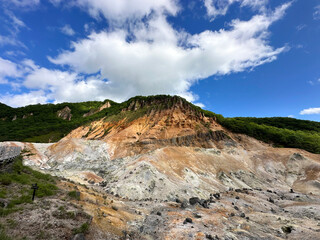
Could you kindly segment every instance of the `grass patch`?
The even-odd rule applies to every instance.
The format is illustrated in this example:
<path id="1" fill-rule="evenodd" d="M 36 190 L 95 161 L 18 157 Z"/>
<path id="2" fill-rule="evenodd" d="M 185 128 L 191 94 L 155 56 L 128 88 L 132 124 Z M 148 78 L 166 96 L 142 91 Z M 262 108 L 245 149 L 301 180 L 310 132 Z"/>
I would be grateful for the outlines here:
<path id="1" fill-rule="evenodd" d="M 80 199 L 80 192 L 76 191 L 70 191 L 69 193 L 68 191 L 68 196 L 71 198 L 79 201 Z"/>
<path id="2" fill-rule="evenodd" d="M 22 208 L 0 208 L 0 217 L 4 217 L 12 213 L 22 210 Z"/>
<path id="3" fill-rule="evenodd" d="M 62 206 L 60 206 L 57 210 L 52 213 L 53 216 L 59 219 L 75 219 L 76 217 L 76 213 L 72 211 L 66 211 L 66 209 Z"/>
<path id="4" fill-rule="evenodd" d="M 3 240 L 13 240 L 11 237 L 7 236 L 4 230 L 2 228 L 0 231 L 0 239 Z"/>
<path id="5" fill-rule="evenodd" d="M 18 211 L 22 209 L 22 207 L 17 208 L 17 206 L 25 204 L 31 204 L 32 200 L 33 190 L 31 189 L 31 185 L 37 183 L 38 189 L 36 192 L 36 198 L 40 198 L 48 196 L 52 196 L 56 194 L 58 190 L 57 186 L 55 184 L 55 178 L 47 174 L 35 171 L 29 167 L 23 166 L 22 161 L 22 157 L 18 156 L 12 164 L 11 170 L 8 172 L 0 174 L 0 198 L 5 198 L 8 202 L 7 208 L 0 207 L 0 217 L 6 216 L 14 212 Z"/>
<path id="6" fill-rule="evenodd" d="M 0 189 L 0 198 L 6 198 L 7 193 L 6 189 Z"/>
<path id="7" fill-rule="evenodd" d="M 82 224 L 79 228 L 77 228 L 73 229 L 73 234 L 75 235 L 81 233 L 85 234 L 88 233 L 90 225 L 87 223 Z"/>

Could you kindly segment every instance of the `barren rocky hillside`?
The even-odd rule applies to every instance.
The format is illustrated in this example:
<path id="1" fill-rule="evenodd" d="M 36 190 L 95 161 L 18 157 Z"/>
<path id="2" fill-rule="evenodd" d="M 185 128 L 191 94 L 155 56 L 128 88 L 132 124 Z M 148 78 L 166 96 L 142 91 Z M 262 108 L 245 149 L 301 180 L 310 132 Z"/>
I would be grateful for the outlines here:
<path id="1" fill-rule="evenodd" d="M 24 156 L 24 163 L 34 168 L 72 181 L 79 186 L 81 194 L 80 203 L 93 218 L 92 228 L 86 237 L 90 239 L 152 239 L 320 239 L 320 155 L 310 153 L 304 150 L 289 148 L 277 148 L 242 134 L 235 134 L 224 128 L 216 121 L 215 117 L 207 117 L 185 101 L 178 98 L 173 101 L 165 102 L 161 100 L 147 101 L 136 99 L 116 115 L 109 115 L 75 129 L 57 143 L 47 144 L 8 142 L 3 144 L 20 146 L 32 153 Z"/>

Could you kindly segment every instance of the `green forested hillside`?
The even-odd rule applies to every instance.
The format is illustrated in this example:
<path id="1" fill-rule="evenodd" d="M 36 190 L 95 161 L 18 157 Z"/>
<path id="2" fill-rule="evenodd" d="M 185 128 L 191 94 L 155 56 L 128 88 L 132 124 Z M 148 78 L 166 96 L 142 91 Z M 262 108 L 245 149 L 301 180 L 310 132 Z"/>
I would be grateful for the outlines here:
<path id="1" fill-rule="evenodd" d="M 0 141 L 14 140 L 19 141 L 42 142 L 50 142 L 57 141 L 77 127 L 92 121 L 105 117 L 108 119 L 115 119 L 122 118 L 127 115 L 121 111 L 131 106 L 133 102 L 139 101 L 149 105 L 147 111 L 140 110 L 131 117 L 137 117 L 150 111 L 150 108 L 157 109 L 170 108 L 180 99 L 184 105 L 188 104 L 199 113 L 203 113 L 209 117 L 215 117 L 220 124 L 231 131 L 237 133 L 242 133 L 271 144 L 277 147 L 287 147 L 300 148 L 315 153 L 320 153 L 320 123 L 318 122 L 276 117 L 272 118 L 245 118 L 241 117 L 233 118 L 225 118 L 221 115 L 208 111 L 202 109 L 177 96 L 159 95 L 147 97 L 139 96 L 130 99 L 122 103 L 116 103 L 109 100 L 102 102 L 65 103 L 59 104 L 31 105 L 26 107 L 16 108 L 12 108 L 0 103 Z M 61 119 L 57 117 L 57 112 L 67 106 L 71 109 L 72 117 L 71 121 Z M 107 101 L 111 102 L 111 107 L 87 117 L 82 117 L 86 113 L 97 110 Z M 15 116 L 17 116 L 16 120 L 12 121 Z"/>
<path id="2" fill-rule="evenodd" d="M 318 122 L 303 120 L 298 120 L 293 118 L 283 117 L 260 118 L 258 118 L 236 117 L 235 119 L 247 122 L 251 122 L 256 123 L 261 125 L 262 124 L 279 128 L 294 130 L 309 131 L 311 131 L 320 132 L 320 123 Z"/>
<path id="3" fill-rule="evenodd" d="M 306 150 L 313 153 L 320 153 L 320 123 L 318 122 L 301 120 L 290 118 L 283 118 L 279 117 L 271 118 L 225 118 L 221 115 L 213 114 L 207 111 L 205 111 L 207 115 L 215 116 L 220 124 L 231 131 L 237 133 L 242 133 L 268 143 L 272 144 L 276 147 L 281 147 L 298 148 Z"/>
<path id="4" fill-rule="evenodd" d="M 40 105 L 40 104 L 17 108 L 11 108 L 2 104 L 0 106 L 0 141 L 16 140 L 17 141 L 26 141 L 43 142 L 56 141 L 62 138 L 62 137 L 73 129 L 87 122 L 104 116 L 107 109 L 88 117 L 83 117 L 83 114 L 87 113 L 91 110 L 94 111 L 104 104 L 104 102 L 92 101 L 93 102 L 73 103 L 51 104 Z M 72 116 L 71 121 L 65 120 L 57 116 L 57 112 L 67 106 L 70 108 Z M 113 105 L 117 104 L 108 100 Z"/>

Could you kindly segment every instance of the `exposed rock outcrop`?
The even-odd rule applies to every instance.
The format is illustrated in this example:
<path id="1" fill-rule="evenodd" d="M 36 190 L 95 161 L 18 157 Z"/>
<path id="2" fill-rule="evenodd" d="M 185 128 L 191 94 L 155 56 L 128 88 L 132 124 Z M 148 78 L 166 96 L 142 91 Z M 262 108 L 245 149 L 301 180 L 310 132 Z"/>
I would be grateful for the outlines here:
<path id="1" fill-rule="evenodd" d="M 110 108 L 111 106 L 110 102 L 108 100 L 106 103 L 101 106 L 98 110 L 93 109 L 91 110 L 87 113 L 83 114 L 83 117 L 87 117 L 95 114 L 107 108 Z"/>
<path id="2" fill-rule="evenodd" d="M 106 103 L 102 105 L 99 109 L 99 112 L 107 108 L 110 108 L 111 106 L 110 102 L 108 100 Z"/>
<path id="3" fill-rule="evenodd" d="M 23 115 L 22 119 L 25 119 L 31 116 L 33 116 L 33 113 L 31 113 Z"/>
<path id="4" fill-rule="evenodd" d="M 66 120 L 70 121 L 72 117 L 71 110 L 67 105 L 66 107 L 61 110 L 58 111 L 57 114 L 58 117 L 63 119 Z"/>

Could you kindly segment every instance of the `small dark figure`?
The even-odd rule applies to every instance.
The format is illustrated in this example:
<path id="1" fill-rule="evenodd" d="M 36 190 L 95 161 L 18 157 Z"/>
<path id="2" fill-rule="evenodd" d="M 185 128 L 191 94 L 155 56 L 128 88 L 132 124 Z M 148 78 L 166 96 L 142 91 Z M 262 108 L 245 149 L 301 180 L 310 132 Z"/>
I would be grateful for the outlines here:
<path id="1" fill-rule="evenodd" d="M 39 187 L 38 188 L 37 182 L 36 184 L 32 184 L 31 190 L 32 188 L 33 190 L 33 194 L 32 201 L 34 201 L 36 191 Z"/>

